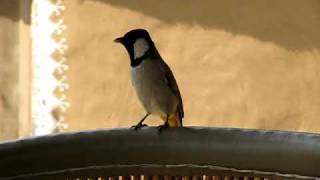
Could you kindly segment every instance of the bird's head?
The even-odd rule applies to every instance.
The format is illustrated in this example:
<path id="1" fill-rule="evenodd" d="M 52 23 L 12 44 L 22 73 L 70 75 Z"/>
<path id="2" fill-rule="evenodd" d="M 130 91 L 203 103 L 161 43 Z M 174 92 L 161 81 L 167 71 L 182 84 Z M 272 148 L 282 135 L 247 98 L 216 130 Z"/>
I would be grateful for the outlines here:
<path id="1" fill-rule="evenodd" d="M 149 34 L 146 30 L 142 29 L 135 29 L 126 33 L 124 36 L 116 38 L 114 41 L 114 42 L 119 43 L 121 43 L 127 50 L 129 54 L 131 61 L 133 61 L 142 57 L 152 48 L 154 48 L 154 44 Z"/>

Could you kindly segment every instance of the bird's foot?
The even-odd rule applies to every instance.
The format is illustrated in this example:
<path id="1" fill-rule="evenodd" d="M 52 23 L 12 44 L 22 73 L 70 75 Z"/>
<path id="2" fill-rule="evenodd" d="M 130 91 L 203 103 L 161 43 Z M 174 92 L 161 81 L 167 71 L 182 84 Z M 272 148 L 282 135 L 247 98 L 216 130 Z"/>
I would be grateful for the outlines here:
<path id="1" fill-rule="evenodd" d="M 160 133 L 164 132 L 162 131 L 166 129 L 169 128 L 169 125 L 167 121 L 165 124 L 158 126 L 158 132 Z"/>
<path id="2" fill-rule="evenodd" d="M 138 123 L 138 124 L 131 127 L 132 129 L 137 130 L 138 130 L 143 127 L 148 126 L 147 124 Z"/>

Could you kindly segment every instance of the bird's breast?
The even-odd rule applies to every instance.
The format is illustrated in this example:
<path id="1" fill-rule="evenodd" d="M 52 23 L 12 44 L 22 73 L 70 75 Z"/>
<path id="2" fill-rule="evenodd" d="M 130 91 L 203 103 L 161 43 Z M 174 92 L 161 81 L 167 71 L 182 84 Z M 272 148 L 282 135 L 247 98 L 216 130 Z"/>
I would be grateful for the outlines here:
<path id="1" fill-rule="evenodd" d="M 158 85 L 157 84 L 156 82 L 159 81 L 159 77 L 157 77 L 159 73 L 156 72 L 156 69 L 152 63 L 146 62 L 144 61 L 138 66 L 132 68 L 131 72 L 132 78 L 132 82 L 135 89 L 139 98 L 142 102 L 144 104 L 151 104 L 147 102 L 151 100 L 152 100 L 153 97 Z"/>
<path id="2" fill-rule="evenodd" d="M 148 61 L 143 61 L 140 65 L 135 67 L 131 69 L 132 78 L 132 82 L 135 89 L 138 97 L 141 102 L 146 110 L 151 113 L 157 114 L 161 114 L 168 113 L 173 110 L 176 103 L 175 100 L 176 100 L 174 96 L 166 84 L 162 73 L 156 62 Z"/>

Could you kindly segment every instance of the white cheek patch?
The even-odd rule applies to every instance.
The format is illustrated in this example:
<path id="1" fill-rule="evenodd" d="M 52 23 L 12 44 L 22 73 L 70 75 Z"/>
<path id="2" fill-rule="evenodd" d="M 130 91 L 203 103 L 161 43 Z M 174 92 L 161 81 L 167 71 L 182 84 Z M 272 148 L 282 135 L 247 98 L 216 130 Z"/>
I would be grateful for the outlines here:
<path id="1" fill-rule="evenodd" d="M 142 38 L 138 38 L 133 45 L 134 51 L 134 59 L 140 58 L 141 57 L 148 51 L 149 47 L 149 45 L 147 41 L 145 40 L 147 39 Z"/>

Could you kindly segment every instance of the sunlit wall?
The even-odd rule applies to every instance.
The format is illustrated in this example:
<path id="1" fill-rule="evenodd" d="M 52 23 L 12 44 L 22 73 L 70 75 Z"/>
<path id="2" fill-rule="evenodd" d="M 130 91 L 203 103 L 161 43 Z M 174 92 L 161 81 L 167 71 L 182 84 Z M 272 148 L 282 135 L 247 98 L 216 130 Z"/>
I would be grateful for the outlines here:
<path id="1" fill-rule="evenodd" d="M 162 1 L 150 0 L 137 1 L 123 0 L 69 0 L 64 2 L 67 8 L 63 15 L 68 29 L 66 33 L 69 48 L 66 55 L 70 69 L 67 74 L 70 87 L 67 94 L 72 106 L 66 113 L 66 120 L 69 125 L 69 130 L 90 129 L 108 127 L 125 127 L 133 125 L 143 116 L 144 112 L 136 97 L 130 82 L 130 70 L 128 57 L 123 47 L 113 43 L 113 39 L 133 28 L 147 28 L 153 38 L 162 56 L 171 67 L 177 79 L 183 98 L 185 110 L 185 125 L 278 129 L 316 132 L 320 130 L 320 80 L 320 0 L 295 0 L 243 1 L 229 0 L 223 1 L 213 0 L 191 1 L 166 0 Z M 151 118 L 146 122 L 155 126 L 162 122 L 156 118 Z"/>

